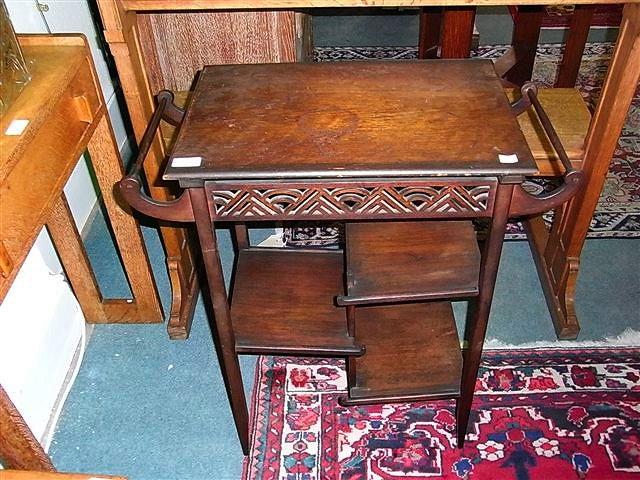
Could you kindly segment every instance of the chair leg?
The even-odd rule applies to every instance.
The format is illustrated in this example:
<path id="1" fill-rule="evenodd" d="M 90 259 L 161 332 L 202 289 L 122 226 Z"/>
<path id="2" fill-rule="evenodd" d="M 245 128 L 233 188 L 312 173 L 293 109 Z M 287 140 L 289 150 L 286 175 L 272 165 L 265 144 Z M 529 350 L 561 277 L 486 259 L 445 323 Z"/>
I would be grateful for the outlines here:
<path id="1" fill-rule="evenodd" d="M 531 79 L 544 10 L 542 6 L 519 6 L 518 11 L 514 19 L 514 29 L 512 39 L 512 45 L 516 54 L 517 61 L 513 68 L 507 73 L 505 79 L 512 83 L 520 86 Z"/>
<path id="2" fill-rule="evenodd" d="M 440 43 L 440 38 L 443 14 L 443 7 L 423 7 L 420 9 L 419 20 L 420 18 L 419 31 L 418 59 L 434 59 L 438 57 L 438 50 Z"/>
<path id="3" fill-rule="evenodd" d="M 569 26 L 568 34 L 561 63 L 559 67 L 558 74 L 555 85 L 558 88 L 574 88 L 579 70 L 593 15 L 595 8 L 593 5 L 576 5 Z"/>
<path id="4" fill-rule="evenodd" d="M 441 44 L 441 58 L 468 58 L 470 54 L 473 35 L 473 30 L 476 11 L 476 7 L 464 6 L 457 6 L 444 8 L 444 13 L 442 19 Z"/>

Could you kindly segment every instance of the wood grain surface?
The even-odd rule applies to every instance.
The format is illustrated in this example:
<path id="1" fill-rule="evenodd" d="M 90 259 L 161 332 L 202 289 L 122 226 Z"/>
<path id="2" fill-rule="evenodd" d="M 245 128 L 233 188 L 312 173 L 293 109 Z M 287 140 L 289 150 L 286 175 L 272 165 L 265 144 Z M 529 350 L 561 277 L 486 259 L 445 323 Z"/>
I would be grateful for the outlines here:
<path id="1" fill-rule="evenodd" d="M 104 114 L 105 108 L 96 90 L 87 56 L 87 51 L 83 45 L 57 44 L 58 37 L 49 45 L 41 45 L 42 37 L 19 36 L 21 43 L 26 39 L 24 51 L 26 57 L 34 62 L 31 71 L 33 79 L 3 116 L 0 125 L 3 133 L 12 119 L 25 119 L 30 121 L 22 135 L 14 136 L 0 135 L 0 144 L 0 239 L 12 267 L 0 280 L 0 301 L 4 297 L 36 237 L 50 213 L 52 208 L 95 129 L 98 123 L 86 118 L 86 99 L 93 105 L 93 114 L 96 118 Z"/>
<path id="2" fill-rule="evenodd" d="M 468 58 L 470 55 L 476 12 L 476 6 L 464 6 L 447 7 L 443 10 L 441 36 L 441 58 Z"/>
<path id="3" fill-rule="evenodd" d="M 96 97 L 91 80 L 82 76 L 77 77 L 78 71 L 87 60 L 82 36 L 69 37 L 63 42 L 63 37 L 49 36 L 49 42 L 41 35 L 20 36 L 20 42 L 30 72 L 31 80 L 26 86 L 25 93 L 18 96 L 12 106 L 0 119 L 0 130 L 3 134 L 1 139 L 0 164 L 0 181 L 4 180 L 22 157 L 40 130 L 47 124 L 47 128 L 56 129 L 49 123 L 58 119 L 62 120 L 60 114 L 53 116 L 62 103 L 71 114 L 66 120 L 77 119 L 76 101 L 69 91 L 72 82 L 74 91 L 77 95 L 87 95 L 95 112 L 101 105 L 101 100 Z M 21 135 L 9 136 L 4 134 L 13 119 L 25 119 L 30 121 Z M 73 128 L 77 125 L 69 124 L 68 128 Z"/>
<path id="4" fill-rule="evenodd" d="M 538 98 L 550 118 L 570 160 L 576 169 L 580 167 L 584 154 L 584 144 L 591 119 L 591 115 L 579 91 L 572 88 L 541 88 L 538 92 Z M 518 117 L 518 121 L 538 167 L 540 176 L 557 176 L 563 173 L 564 169 L 551 143 L 546 135 L 534 109 L 532 107 Z M 507 95 L 511 101 L 520 98 L 520 91 L 513 89 L 506 89 Z"/>
<path id="5" fill-rule="evenodd" d="M 189 90 L 197 73 L 206 65 L 246 63 L 269 63 L 294 62 L 302 55 L 309 56 L 309 45 L 303 45 L 303 32 L 298 29 L 309 25 L 301 23 L 300 14 L 290 11 L 262 12 L 217 12 L 142 14 L 138 16 L 138 22 L 142 48 L 152 91 L 156 92 L 164 88 L 175 90 Z"/>
<path id="6" fill-rule="evenodd" d="M 382 397 L 400 401 L 404 398 L 433 397 L 456 397 L 459 391 L 462 366 L 462 356 L 450 302 L 430 302 L 385 306 L 356 308 L 356 340 L 366 346 L 366 354 L 356 359 L 356 383 L 350 390 L 350 398 L 366 398 L 370 400 Z"/>
<path id="7" fill-rule="evenodd" d="M 458 6 L 471 5 L 475 6 L 524 5 L 548 5 L 550 0 L 121 0 L 122 5 L 125 10 L 143 11 L 148 10 L 200 10 L 211 9 L 215 10 L 238 9 L 260 9 L 338 7 L 404 7 L 435 6 Z M 623 2 L 616 0 L 557 0 L 553 3 L 560 5 L 589 4 L 605 4 L 638 3 L 640 0 L 630 0 Z"/>
<path id="8" fill-rule="evenodd" d="M 29 428 L 21 415 L 2 386 L 0 384 L 0 461 L 5 468 L 28 469 L 42 471 L 55 471 L 53 464 L 44 450 Z M 0 469 L 0 479 L 4 480 L 2 471 Z"/>
<path id="9" fill-rule="evenodd" d="M 231 304 L 231 315 L 236 336 L 236 350 L 241 353 L 288 353 L 317 354 L 358 353 L 359 349 L 354 345 L 354 339 L 348 336 L 345 310 L 335 306 L 335 296 L 343 292 L 343 255 L 341 251 L 306 251 L 259 248 L 240 251 Z"/>
<path id="10" fill-rule="evenodd" d="M 529 175 L 537 171 L 525 139 L 512 112 L 500 82 L 489 60 L 424 60 L 401 62 L 348 62 L 295 64 L 213 66 L 205 68 L 199 79 L 164 175 L 165 179 L 331 178 L 340 177 L 446 175 Z M 201 157 L 200 167 L 173 167 L 172 162 L 179 157 Z M 499 154 L 516 154 L 518 163 L 500 163 Z"/>
<path id="11" fill-rule="evenodd" d="M 478 293 L 480 254 L 475 232 L 471 221 L 433 221 L 429 222 L 381 222 L 349 223 L 345 226 L 347 274 L 347 296 L 340 298 L 343 304 L 368 304 L 470 296 Z"/>
<path id="12" fill-rule="evenodd" d="M 580 256 L 593 214 L 600 196 L 619 137 L 628 115 L 630 105 L 640 80 L 640 4 L 627 4 L 623 11 L 623 17 L 616 46 L 603 87 L 598 106 L 594 114 L 585 143 L 585 152 L 582 166 L 588 187 L 584 189 L 560 212 L 561 216 L 554 223 L 543 257 L 538 257 L 538 251 L 532 250 L 540 268 L 547 272 L 540 278 L 547 283 L 544 289 L 554 293 L 546 297 L 558 336 L 564 339 L 576 339 L 579 329 L 575 306 L 575 289 L 579 270 Z"/>

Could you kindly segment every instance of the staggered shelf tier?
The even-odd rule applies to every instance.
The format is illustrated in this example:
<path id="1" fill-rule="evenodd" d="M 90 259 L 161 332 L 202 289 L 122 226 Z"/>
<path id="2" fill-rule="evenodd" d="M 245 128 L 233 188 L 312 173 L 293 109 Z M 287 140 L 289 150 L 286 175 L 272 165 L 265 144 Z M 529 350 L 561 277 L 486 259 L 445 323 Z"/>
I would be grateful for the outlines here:
<path id="1" fill-rule="evenodd" d="M 231 303 L 231 314 L 238 353 L 335 356 L 349 357 L 350 381 L 348 397 L 341 400 L 345 405 L 387 402 L 397 402 L 459 397 L 462 366 L 462 355 L 451 304 L 448 299 L 474 296 L 478 294 L 480 255 L 472 222 L 453 220 L 422 222 L 381 222 L 351 223 L 346 226 L 346 250 L 249 248 L 239 252 Z M 343 306 L 352 306 L 351 321 L 356 336 L 349 336 L 347 309 Z"/>
<path id="2" fill-rule="evenodd" d="M 397 402 L 459 397 L 463 361 L 450 299 L 478 296 L 480 257 L 476 233 L 471 221 L 425 221 L 349 223 L 346 227 L 346 295 L 338 297 L 338 304 L 353 307 L 349 314 L 354 327 L 356 341 L 366 347 L 366 355 L 347 361 L 350 381 L 348 397 L 341 400 L 344 405 L 389 402 Z"/>
<path id="3" fill-rule="evenodd" d="M 338 303 L 344 305 L 359 305 L 405 301 L 415 301 L 474 296 L 478 294 L 480 255 L 473 225 L 470 221 L 439 221 L 419 222 L 387 222 L 349 223 L 346 227 L 346 280 L 347 295 L 338 298 Z"/>
<path id="4" fill-rule="evenodd" d="M 462 356 L 450 302 L 428 302 L 358 308 L 356 339 L 366 346 L 366 354 L 355 359 L 356 383 L 349 389 L 349 398 L 341 401 L 348 404 L 412 401 L 421 399 L 452 398 L 459 396 L 462 367 Z"/>
<path id="5" fill-rule="evenodd" d="M 344 289 L 344 277 L 343 252 L 338 250 L 296 250 L 265 248 L 249 248 L 239 252 L 231 305 L 231 314 L 236 340 L 237 353 L 312 355 L 357 355 L 362 353 L 362 348 L 348 335 L 345 309 L 335 306 L 335 296 Z"/>

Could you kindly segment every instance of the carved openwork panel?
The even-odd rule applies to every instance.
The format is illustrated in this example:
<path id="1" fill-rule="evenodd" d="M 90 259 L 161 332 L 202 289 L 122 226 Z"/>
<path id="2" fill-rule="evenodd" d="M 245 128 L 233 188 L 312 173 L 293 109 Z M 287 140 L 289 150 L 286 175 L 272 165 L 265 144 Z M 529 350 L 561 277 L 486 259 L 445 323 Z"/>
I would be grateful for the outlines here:
<path id="1" fill-rule="evenodd" d="M 496 182 L 489 179 L 436 179 L 432 180 L 402 180 L 370 182 L 331 182 L 248 184 L 237 184 L 217 182 L 209 182 L 206 186 L 209 197 L 211 214 L 214 219 L 243 220 L 312 220 L 416 218 L 457 217 L 479 217 L 491 215 Z"/>

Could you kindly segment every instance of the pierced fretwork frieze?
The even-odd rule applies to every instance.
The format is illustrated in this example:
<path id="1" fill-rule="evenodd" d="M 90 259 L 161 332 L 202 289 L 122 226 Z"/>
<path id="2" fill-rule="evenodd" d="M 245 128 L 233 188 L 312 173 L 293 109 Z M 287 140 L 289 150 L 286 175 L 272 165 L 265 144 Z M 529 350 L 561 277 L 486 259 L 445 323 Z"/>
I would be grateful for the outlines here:
<path id="1" fill-rule="evenodd" d="M 300 184 L 236 185 L 215 183 L 207 186 L 211 201 L 211 213 L 214 218 L 255 220 L 280 219 L 349 219 L 442 217 L 469 217 L 490 215 L 492 207 L 495 184 L 484 180 L 482 184 L 474 183 L 466 178 L 448 183 L 425 180 L 405 183 L 361 182 L 334 184 L 316 183 Z"/>

